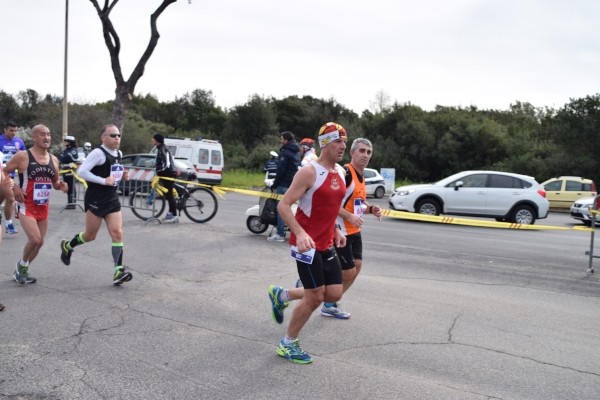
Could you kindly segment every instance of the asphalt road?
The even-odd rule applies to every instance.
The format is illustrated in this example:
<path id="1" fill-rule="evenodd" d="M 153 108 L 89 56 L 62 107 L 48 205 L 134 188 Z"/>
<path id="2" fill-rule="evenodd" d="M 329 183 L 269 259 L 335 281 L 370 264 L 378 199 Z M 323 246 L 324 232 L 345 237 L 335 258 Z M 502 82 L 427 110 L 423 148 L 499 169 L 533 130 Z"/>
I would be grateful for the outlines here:
<path id="1" fill-rule="evenodd" d="M 82 230 L 84 219 L 82 211 L 59 211 L 67 198 L 61 193 L 53 192 L 50 231 L 45 245 L 29 271 L 39 279 L 35 285 L 19 286 L 11 277 L 25 241 L 23 231 L 1 243 L 0 300 L 8 308 L 0 314 L 0 399 L 508 399 L 597 399 L 600 391 L 600 271 L 588 278 L 586 274 L 591 233 L 576 231 L 515 231 L 385 219 L 380 222 L 368 215 L 364 230 L 364 270 L 344 299 L 342 306 L 353 314 L 349 321 L 331 320 L 315 313 L 300 336 L 301 346 L 315 357 L 313 365 L 296 365 L 276 356 L 275 347 L 286 328 L 271 321 L 267 291 L 268 284 L 293 285 L 297 275 L 286 244 L 266 242 L 266 234 L 254 235 L 245 228 L 245 210 L 257 201 L 252 197 L 229 193 L 221 200 L 216 218 L 205 224 L 196 224 L 183 218 L 177 225 L 144 224 L 125 209 L 125 262 L 134 274 L 132 282 L 113 288 L 110 240 L 103 227 L 96 241 L 77 248 L 69 268 L 59 260 L 59 242 Z M 554 214 L 536 224 L 571 227 L 577 224 L 567 214 Z"/>

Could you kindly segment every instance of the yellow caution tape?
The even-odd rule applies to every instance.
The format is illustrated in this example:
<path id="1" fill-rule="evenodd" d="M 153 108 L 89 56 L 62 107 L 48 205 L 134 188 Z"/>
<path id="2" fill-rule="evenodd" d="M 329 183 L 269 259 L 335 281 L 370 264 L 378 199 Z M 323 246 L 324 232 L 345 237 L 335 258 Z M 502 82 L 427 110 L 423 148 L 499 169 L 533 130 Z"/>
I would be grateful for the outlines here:
<path id="1" fill-rule="evenodd" d="M 487 227 L 504 229 L 527 230 L 567 230 L 590 231 L 593 229 L 581 226 L 571 228 L 565 227 L 542 225 L 527 225 L 514 223 L 483 220 L 476 220 L 464 218 L 459 218 L 451 216 L 437 216 L 391 210 L 387 209 L 382 209 L 382 216 L 404 219 L 423 221 L 447 224 Z"/>
<path id="2" fill-rule="evenodd" d="M 61 170 L 60 169 L 59 174 L 64 174 L 69 173 L 73 174 L 73 177 L 82 183 L 87 190 L 87 188 L 88 186 L 86 181 L 83 179 L 77 174 L 75 169 L 64 169 L 66 170 Z"/>
<path id="3" fill-rule="evenodd" d="M 576 226 L 571 228 L 545 225 L 527 225 L 515 223 L 459 218 L 451 216 L 438 216 L 392 210 L 388 209 L 382 209 L 382 216 L 392 218 L 448 224 L 518 230 L 573 230 L 578 231 L 591 232 L 593 228 L 582 226 Z M 218 187 L 191 181 L 165 177 L 154 176 L 150 186 L 161 193 L 165 193 L 166 189 L 158 183 L 160 179 L 170 180 L 187 185 L 201 186 L 214 191 L 223 199 L 225 192 L 230 192 L 253 196 L 278 200 L 282 199 L 283 195 L 271 192 L 225 187 L 220 186 Z M 72 172 L 75 178 L 83 183 L 87 187 L 86 182 L 78 176 L 74 170 L 61 170 L 59 173 Z"/>

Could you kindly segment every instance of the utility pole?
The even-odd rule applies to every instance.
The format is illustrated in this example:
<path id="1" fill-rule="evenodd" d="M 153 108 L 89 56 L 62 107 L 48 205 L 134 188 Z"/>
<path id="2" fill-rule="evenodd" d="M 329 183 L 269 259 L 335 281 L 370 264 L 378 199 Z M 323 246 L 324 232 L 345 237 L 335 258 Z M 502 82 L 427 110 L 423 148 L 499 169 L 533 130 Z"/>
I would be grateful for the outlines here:
<path id="1" fill-rule="evenodd" d="M 69 6 L 69 2 L 70 1 L 66 0 L 65 25 L 65 39 L 64 62 L 64 83 L 63 106 L 63 115 L 62 134 L 63 138 L 68 135 L 68 111 L 67 88 L 67 82 L 68 60 L 68 20 Z"/>

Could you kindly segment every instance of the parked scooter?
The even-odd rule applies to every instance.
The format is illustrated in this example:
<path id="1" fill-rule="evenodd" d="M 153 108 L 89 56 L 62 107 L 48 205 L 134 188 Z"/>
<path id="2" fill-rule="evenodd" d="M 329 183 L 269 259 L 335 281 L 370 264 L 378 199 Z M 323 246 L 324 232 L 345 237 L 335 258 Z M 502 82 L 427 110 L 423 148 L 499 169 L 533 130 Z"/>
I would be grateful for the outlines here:
<path id="1" fill-rule="evenodd" d="M 259 204 L 253 206 L 247 209 L 246 214 L 247 218 L 246 223 L 247 228 L 253 233 L 257 234 L 261 234 L 267 231 L 270 225 L 272 230 L 277 228 L 276 208 L 277 202 L 276 200 L 264 197 L 260 197 Z M 271 188 L 276 174 L 276 160 L 278 155 L 275 151 L 270 151 L 271 160 L 269 160 L 265 166 L 265 178 L 264 180 L 265 186 L 262 192 L 273 193 Z M 293 204 L 292 211 L 295 213 L 297 206 Z M 275 158 L 275 164 L 269 162 Z M 285 228 L 286 232 L 288 230 L 286 226 Z"/>

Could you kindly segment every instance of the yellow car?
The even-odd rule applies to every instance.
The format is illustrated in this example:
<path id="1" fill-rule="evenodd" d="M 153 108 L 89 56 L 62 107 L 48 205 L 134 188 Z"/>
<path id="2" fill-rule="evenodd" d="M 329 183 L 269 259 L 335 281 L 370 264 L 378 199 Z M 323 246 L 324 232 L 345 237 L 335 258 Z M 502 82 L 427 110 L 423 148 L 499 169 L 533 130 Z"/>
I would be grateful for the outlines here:
<path id="1" fill-rule="evenodd" d="M 546 198 L 549 200 L 551 208 L 560 208 L 569 209 L 573 203 L 573 202 L 582 197 L 592 196 L 596 196 L 596 191 L 594 182 L 592 180 L 573 176 L 561 176 L 561 177 L 549 179 L 541 184 L 543 186 L 546 192 Z"/>

